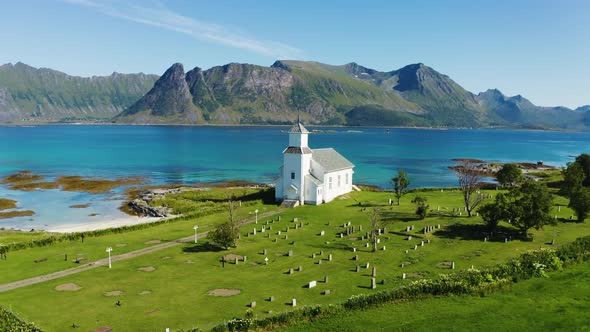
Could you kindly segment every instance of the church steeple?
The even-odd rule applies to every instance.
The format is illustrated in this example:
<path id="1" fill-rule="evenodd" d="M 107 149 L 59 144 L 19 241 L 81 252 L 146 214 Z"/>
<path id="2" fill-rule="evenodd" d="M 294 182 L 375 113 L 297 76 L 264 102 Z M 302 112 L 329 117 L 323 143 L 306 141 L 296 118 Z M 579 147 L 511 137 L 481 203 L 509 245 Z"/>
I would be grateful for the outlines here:
<path id="1" fill-rule="evenodd" d="M 293 125 L 289 131 L 289 146 L 288 150 L 293 151 L 292 147 L 293 148 L 297 148 L 302 153 L 311 153 L 311 151 L 308 147 L 308 136 L 309 132 L 301 123 L 298 118 L 298 122 Z"/>

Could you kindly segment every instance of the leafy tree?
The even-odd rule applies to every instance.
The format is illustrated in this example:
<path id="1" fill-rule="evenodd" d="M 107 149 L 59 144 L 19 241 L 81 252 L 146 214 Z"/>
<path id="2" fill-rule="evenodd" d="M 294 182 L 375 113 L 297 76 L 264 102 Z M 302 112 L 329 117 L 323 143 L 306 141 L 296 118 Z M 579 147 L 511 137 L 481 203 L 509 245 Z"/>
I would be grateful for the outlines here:
<path id="1" fill-rule="evenodd" d="M 376 208 L 373 208 L 371 213 L 369 217 L 370 221 L 370 225 L 371 229 L 369 234 L 371 238 L 373 243 L 373 247 L 372 251 L 375 252 L 377 251 L 377 242 L 379 234 L 379 230 L 381 226 L 380 210 Z"/>
<path id="2" fill-rule="evenodd" d="M 517 184 L 523 181 L 522 170 L 515 164 L 512 163 L 508 164 L 504 164 L 501 169 L 497 172 L 496 177 L 499 184 L 503 186 L 512 186 Z"/>
<path id="3" fill-rule="evenodd" d="M 405 195 L 407 192 L 408 187 L 410 183 L 410 180 L 409 180 L 406 172 L 402 170 L 399 170 L 397 176 L 392 179 L 393 184 L 394 194 L 397 199 L 397 204 L 400 205 L 400 201 L 401 197 Z"/>
<path id="4" fill-rule="evenodd" d="M 574 210 L 576 214 L 578 222 L 584 222 L 584 221 L 590 212 L 590 189 L 584 188 L 573 193 L 570 197 L 570 201 L 568 206 Z"/>
<path id="5" fill-rule="evenodd" d="M 582 188 L 585 175 L 582 166 L 576 162 L 568 163 L 566 168 L 562 170 L 562 174 L 564 178 L 563 185 L 561 189 L 563 195 L 570 197 L 573 193 L 577 192 Z"/>
<path id="6" fill-rule="evenodd" d="M 495 202 L 484 205 L 478 209 L 478 212 L 488 227 L 491 232 L 495 232 L 500 221 L 510 219 L 511 215 L 510 210 L 510 203 L 508 197 L 501 193 L 496 195 Z"/>
<path id="7" fill-rule="evenodd" d="M 228 199 L 228 207 L 229 219 L 228 221 L 217 226 L 214 230 L 209 233 L 208 238 L 210 238 L 212 242 L 228 250 L 230 246 L 237 246 L 236 241 L 239 235 L 239 228 L 235 219 L 235 214 L 236 204 L 233 198 Z"/>
<path id="8" fill-rule="evenodd" d="M 417 196 L 411 201 L 416 204 L 416 208 L 415 212 L 419 217 L 419 219 L 423 219 L 426 217 L 428 210 L 429 206 L 425 197 L 421 196 Z"/>
<path id="9" fill-rule="evenodd" d="M 512 201 L 509 205 L 507 216 L 511 217 L 511 223 L 521 231 L 522 235 L 526 237 L 527 233 L 530 228 L 540 229 L 545 225 L 554 222 L 550 215 L 550 209 L 552 205 L 553 198 L 546 185 L 532 181 L 526 181 L 519 187 L 513 188 L 509 194 Z"/>
<path id="10" fill-rule="evenodd" d="M 585 154 L 581 154 L 577 157 L 576 158 L 575 163 L 580 165 L 583 170 L 585 176 L 583 181 L 583 185 L 587 187 L 590 187 L 590 155 L 583 153 Z"/>
<path id="11" fill-rule="evenodd" d="M 454 168 L 455 173 L 456 173 L 463 196 L 465 207 L 468 213 L 469 217 L 471 217 L 472 213 L 485 198 L 485 196 L 480 194 L 479 191 L 481 176 L 480 172 L 475 164 L 468 162 L 464 162 Z"/>

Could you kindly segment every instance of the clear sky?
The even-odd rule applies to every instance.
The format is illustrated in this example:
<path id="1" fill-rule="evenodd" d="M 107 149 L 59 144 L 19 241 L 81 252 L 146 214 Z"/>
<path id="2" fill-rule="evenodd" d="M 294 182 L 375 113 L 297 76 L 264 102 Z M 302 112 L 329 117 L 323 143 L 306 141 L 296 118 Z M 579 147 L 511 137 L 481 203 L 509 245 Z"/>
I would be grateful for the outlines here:
<path id="1" fill-rule="evenodd" d="M 183 63 L 186 70 L 198 66 L 205 69 L 217 65 L 236 62 L 270 65 L 277 59 L 312 60 L 332 64 L 353 62 L 382 71 L 397 69 L 411 63 L 421 62 L 450 77 L 473 93 L 496 87 L 508 95 L 522 94 L 537 105 L 578 107 L 590 103 L 590 0 L 430 0 L 399 1 L 353 0 L 208 0 L 151 1 L 147 0 L 3 0 L 0 4 L 0 63 L 21 61 L 36 67 L 47 67 L 80 76 L 107 75 L 114 71 L 126 73 L 139 72 L 162 74 L 174 61 Z"/>

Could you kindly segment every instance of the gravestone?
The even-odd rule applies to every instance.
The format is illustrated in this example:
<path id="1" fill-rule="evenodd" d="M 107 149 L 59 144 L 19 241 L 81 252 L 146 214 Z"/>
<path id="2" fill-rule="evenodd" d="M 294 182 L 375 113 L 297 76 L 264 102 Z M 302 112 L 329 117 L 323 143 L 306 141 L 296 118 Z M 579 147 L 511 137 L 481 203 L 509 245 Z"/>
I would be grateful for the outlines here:
<path id="1" fill-rule="evenodd" d="M 308 288 L 312 288 L 316 287 L 317 282 L 315 281 L 310 281 L 308 285 Z"/>
<path id="2" fill-rule="evenodd" d="M 254 301 L 250 303 L 250 307 L 253 308 L 257 307 L 256 306 L 256 302 Z"/>
<path id="3" fill-rule="evenodd" d="M 402 279 L 406 279 L 406 273 L 402 273 Z"/>
<path id="4" fill-rule="evenodd" d="M 271 234 L 269 233 L 267 233 L 267 238 L 270 238 L 271 236 Z"/>
<path id="5" fill-rule="evenodd" d="M 266 257 L 267 253 L 267 249 L 263 249 L 263 255 L 265 255 Z"/>
<path id="6" fill-rule="evenodd" d="M 327 275 L 325 276 L 324 277 L 324 283 L 328 283 L 328 279 L 329 280 Z"/>
<path id="7" fill-rule="evenodd" d="M 296 303 L 296 299 L 294 297 L 292 300 L 292 306 L 295 307 L 297 302 Z"/>
<path id="8" fill-rule="evenodd" d="M 254 228 L 253 231 L 253 235 L 256 235 L 256 228 Z"/>
<path id="9" fill-rule="evenodd" d="M 365 246 L 366 247 L 368 248 L 369 247 L 369 243 L 366 243 Z"/>
<path id="10" fill-rule="evenodd" d="M 356 252 L 356 248 L 354 246 L 352 249 L 353 252 Z"/>
<path id="11" fill-rule="evenodd" d="M 427 244 L 430 244 L 431 243 L 431 239 L 427 239 Z"/>
<path id="12" fill-rule="evenodd" d="M 299 266 L 298 269 L 299 272 L 302 272 L 303 268 L 302 270 L 302 266 Z"/>
<path id="13" fill-rule="evenodd" d="M 320 252 L 320 255 L 323 255 L 324 253 L 324 251 L 322 249 Z"/>
<path id="14" fill-rule="evenodd" d="M 414 245 L 414 250 L 417 250 L 418 249 L 418 245 Z"/>
<path id="15" fill-rule="evenodd" d="M 354 255 L 356 256 L 353 256 L 353 260 L 358 261 L 358 255 Z"/>
<path id="16" fill-rule="evenodd" d="M 343 236 L 343 233 L 340 233 L 340 238 L 343 238 L 344 234 Z"/>
<path id="17" fill-rule="evenodd" d="M 288 235 L 285 235 L 284 239 L 288 239 Z"/>
<path id="18" fill-rule="evenodd" d="M 312 255 L 312 258 L 316 258 L 316 254 L 314 252 Z"/>
<path id="19" fill-rule="evenodd" d="M 326 290 L 322 293 L 325 295 L 329 295 L 330 294 L 330 290 Z"/>
<path id="20" fill-rule="evenodd" d="M 359 228 L 359 232 L 362 231 L 362 225 L 359 225 L 358 228 Z"/>
<path id="21" fill-rule="evenodd" d="M 368 262 L 367 261 L 365 268 L 368 269 L 370 267 L 370 263 Z"/>
<path id="22" fill-rule="evenodd" d="M 386 283 L 386 279 L 382 279 L 381 282 L 382 285 L 385 285 Z"/>
<path id="23" fill-rule="evenodd" d="M 409 250 L 405 250 L 405 253 L 408 254 L 409 252 Z"/>
<path id="24" fill-rule="evenodd" d="M 294 272 L 292 268 L 289 269 L 289 274 L 293 274 Z"/>
<path id="25" fill-rule="evenodd" d="M 552 239 L 551 244 L 551 245 L 555 245 L 555 239 Z"/>
<path id="26" fill-rule="evenodd" d="M 382 249 L 384 252 L 386 250 L 386 246 L 383 246 Z"/>
<path id="27" fill-rule="evenodd" d="M 451 269 L 455 269 L 455 263 L 454 260 L 451 264 Z"/>
<path id="28" fill-rule="evenodd" d="M 318 261 L 318 265 L 321 265 L 322 261 L 320 258 Z"/>
<path id="29" fill-rule="evenodd" d="M 412 240 L 412 236 L 408 236 L 407 240 L 410 241 Z"/>
<path id="30" fill-rule="evenodd" d="M 270 296 L 269 299 L 270 302 L 273 302 L 274 300 L 274 296 Z"/>
<path id="31" fill-rule="evenodd" d="M 375 278 L 371 278 L 371 289 L 375 289 L 376 287 L 376 280 Z"/>
<path id="32" fill-rule="evenodd" d="M 261 233 L 264 233 L 265 232 L 265 228 L 266 227 L 262 226 L 261 231 Z"/>
<path id="33" fill-rule="evenodd" d="M 281 231 L 277 231 L 277 235 L 281 235 Z"/>
<path id="34" fill-rule="evenodd" d="M 320 236 L 324 236 L 325 235 L 325 231 L 322 230 L 320 233 Z"/>
<path id="35" fill-rule="evenodd" d="M 424 241 L 421 241 L 421 246 L 424 246 Z"/>
<path id="36" fill-rule="evenodd" d="M 327 260 L 332 261 L 333 257 L 332 254 L 329 254 L 329 259 Z"/>
<path id="37" fill-rule="evenodd" d="M 247 260 L 247 256 L 243 256 L 243 262 L 246 262 Z"/>
<path id="38" fill-rule="evenodd" d="M 238 259 L 236 256 L 235 261 L 235 265 L 238 265 Z"/>
<path id="39" fill-rule="evenodd" d="M 372 276 L 375 277 L 376 277 L 376 272 L 377 274 L 376 269 L 376 267 L 373 267 L 372 272 Z"/>
<path id="40" fill-rule="evenodd" d="M 358 265 L 356 265 L 356 271 L 357 273 L 360 272 L 360 266 Z"/>
<path id="41" fill-rule="evenodd" d="M 293 250 L 289 250 L 288 252 L 288 256 L 291 257 L 293 256 Z"/>

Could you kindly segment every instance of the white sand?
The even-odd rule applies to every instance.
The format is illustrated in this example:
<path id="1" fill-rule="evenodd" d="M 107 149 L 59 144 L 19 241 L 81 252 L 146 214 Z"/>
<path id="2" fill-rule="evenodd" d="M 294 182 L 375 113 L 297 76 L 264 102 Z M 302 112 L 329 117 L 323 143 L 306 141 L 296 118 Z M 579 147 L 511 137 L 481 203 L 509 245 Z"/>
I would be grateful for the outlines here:
<path id="1" fill-rule="evenodd" d="M 77 232 L 90 231 L 125 226 L 141 224 L 155 222 L 163 219 L 164 218 L 150 217 L 142 217 L 131 216 L 127 217 L 106 220 L 89 222 L 77 224 L 71 224 L 51 226 L 46 230 L 49 232 L 66 233 Z"/>

